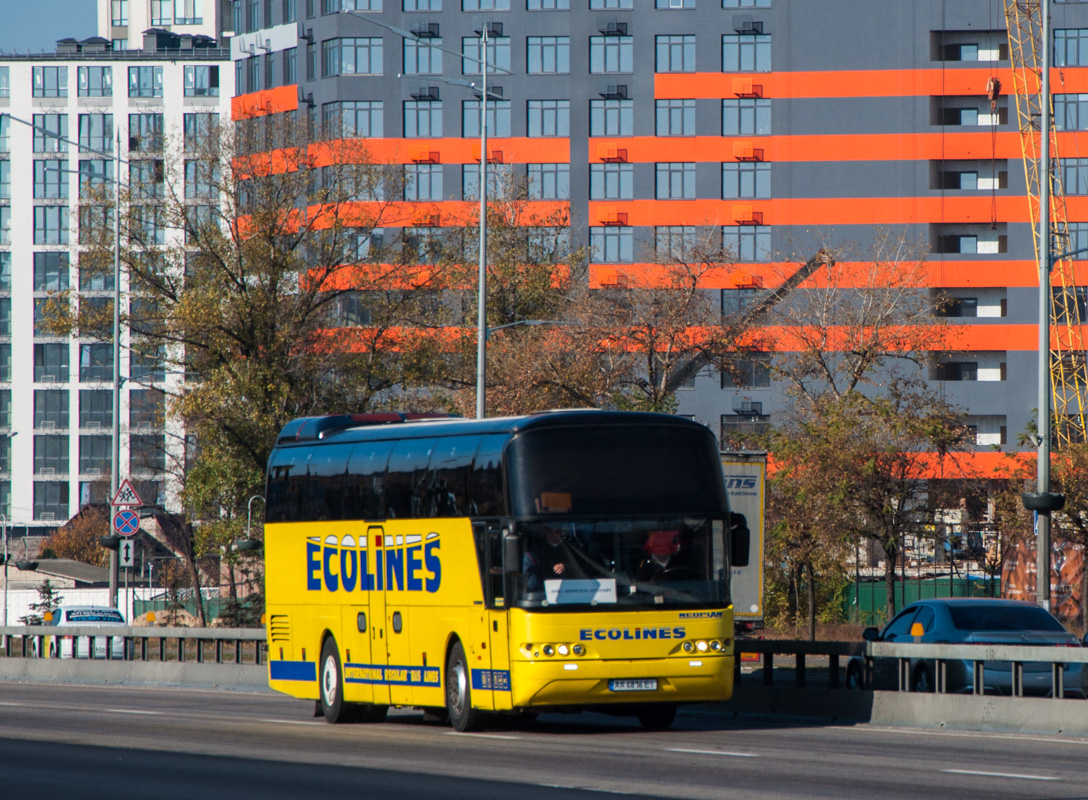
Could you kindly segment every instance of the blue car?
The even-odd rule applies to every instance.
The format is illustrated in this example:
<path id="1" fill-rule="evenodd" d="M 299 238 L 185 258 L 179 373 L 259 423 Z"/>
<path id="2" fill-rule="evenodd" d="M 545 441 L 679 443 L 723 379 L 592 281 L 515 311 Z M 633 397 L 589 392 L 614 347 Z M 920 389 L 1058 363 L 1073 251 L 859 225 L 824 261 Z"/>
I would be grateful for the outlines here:
<path id="1" fill-rule="evenodd" d="M 1082 642 L 1067 631 L 1053 615 L 1033 603 L 991 598 L 926 599 L 908 605 L 881 630 L 869 627 L 862 633 L 866 641 L 931 644 L 975 644 L 1080 647 Z M 886 690 L 898 690 L 898 659 L 888 657 L 874 658 L 871 680 L 865 684 L 864 658 L 854 656 L 847 665 L 847 688 Z M 1013 695 L 1012 665 L 1006 661 L 985 661 L 983 667 L 985 694 Z M 1046 696 L 1052 692 L 1052 672 L 1050 663 L 1028 662 L 1023 665 L 1024 695 Z M 947 661 L 947 691 L 951 693 L 973 693 L 973 664 L 970 660 Z M 936 670 L 934 659 L 911 659 L 909 666 L 909 689 L 916 692 L 934 691 Z M 1073 696 L 1088 696 L 1088 671 L 1083 664 L 1069 664 L 1064 671 L 1065 694 Z"/>

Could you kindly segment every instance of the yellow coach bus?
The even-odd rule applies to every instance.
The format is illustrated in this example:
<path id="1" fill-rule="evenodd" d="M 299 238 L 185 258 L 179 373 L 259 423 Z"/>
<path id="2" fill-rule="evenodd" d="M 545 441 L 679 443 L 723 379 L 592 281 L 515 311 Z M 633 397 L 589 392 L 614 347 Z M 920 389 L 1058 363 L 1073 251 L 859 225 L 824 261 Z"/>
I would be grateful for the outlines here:
<path id="1" fill-rule="evenodd" d="M 479 420 L 387 414 L 298 418 L 283 429 L 269 461 L 265 536 L 268 660 L 270 687 L 298 698 L 313 699 L 329 722 L 382 721 L 390 705 L 420 707 L 445 716 L 458 731 L 480 730 L 493 714 L 592 709 L 637 716 L 646 728 L 671 726 L 679 703 L 729 699 L 733 674 L 733 614 L 729 596 L 730 567 L 747 563 L 748 529 L 732 525 L 715 440 L 706 427 L 669 415 L 583 410 Z"/>

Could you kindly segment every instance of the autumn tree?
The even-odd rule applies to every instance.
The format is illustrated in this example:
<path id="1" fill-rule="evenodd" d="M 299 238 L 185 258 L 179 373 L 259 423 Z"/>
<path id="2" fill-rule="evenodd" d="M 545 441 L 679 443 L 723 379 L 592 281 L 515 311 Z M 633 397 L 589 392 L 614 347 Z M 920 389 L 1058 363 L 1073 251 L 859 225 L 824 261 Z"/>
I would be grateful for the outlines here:
<path id="1" fill-rule="evenodd" d="M 76 516 L 63 526 L 55 529 L 42 545 L 42 553 L 51 552 L 54 558 L 72 560 L 104 567 L 109 565 L 109 552 L 99 545 L 99 537 L 110 534 L 110 522 L 108 510 L 104 507 L 90 505 L 84 507 Z"/>

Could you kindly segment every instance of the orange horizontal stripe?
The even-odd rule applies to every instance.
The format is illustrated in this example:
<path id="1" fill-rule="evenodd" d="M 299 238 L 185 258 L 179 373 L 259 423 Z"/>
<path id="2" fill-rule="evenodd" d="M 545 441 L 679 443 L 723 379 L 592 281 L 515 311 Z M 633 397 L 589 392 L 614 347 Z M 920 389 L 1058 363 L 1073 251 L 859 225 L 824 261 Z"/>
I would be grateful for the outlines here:
<path id="1" fill-rule="evenodd" d="M 335 221 L 351 226 L 364 227 L 462 227 L 476 224 L 479 211 L 479 203 L 471 201 L 416 202 L 395 201 L 391 202 L 349 202 L 336 207 L 310 207 L 309 216 L 316 228 L 328 228 Z M 518 226 L 564 226 L 569 216 L 569 203 L 565 201 L 529 201 L 518 207 Z"/>
<path id="2" fill-rule="evenodd" d="M 231 103 L 232 119 L 236 121 L 290 111 L 296 110 L 298 106 L 297 84 L 264 90 L 236 96 L 232 98 Z"/>
<path id="3" fill-rule="evenodd" d="M 417 153 L 438 153 L 437 163 L 466 164 L 478 163 L 480 156 L 480 143 L 478 138 L 443 138 L 439 139 L 367 139 L 365 145 L 375 163 L 412 164 Z M 512 137 L 508 138 L 489 138 L 487 147 L 490 161 L 495 162 L 495 153 L 501 153 L 503 163 L 570 163 L 570 140 L 563 138 L 542 138 Z"/>
<path id="4" fill-rule="evenodd" d="M 936 453 L 926 453 L 920 455 L 918 478 L 947 479 L 958 479 L 967 477 L 996 478 L 1008 477 L 1010 472 L 1023 463 L 1033 462 L 1036 457 L 1035 452 L 1004 453 L 987 449 L 978 451 L 954 451 L 946 455 L 942 461 Z M 768 473 L 773 474 L 776 470 L 774 454 L 770 452 L 768 460 Z"/>
<path id="5" fill-rule="evenodd" d="M 783 99 L 942 96 L 987 96 L 986 85 L 991 76 L 1001 80 L 1001 94 L 1008 95 L 1015 91 L 1012 69 L 981 68 L 813 71 L 756 73 L 660 73 L 655 75 L 655 99 L 732 98 L 738 96 L 738 90 L 747 93 L 746 83 L 761 87 L 762 97 Z M 1051 80 L 1052 92 L 1088 92 L 1088 69 L 1083 68 L 1052 69 Z M 1037 80 L 1029 84 L 1028 91 L 1038 91 Z"/>

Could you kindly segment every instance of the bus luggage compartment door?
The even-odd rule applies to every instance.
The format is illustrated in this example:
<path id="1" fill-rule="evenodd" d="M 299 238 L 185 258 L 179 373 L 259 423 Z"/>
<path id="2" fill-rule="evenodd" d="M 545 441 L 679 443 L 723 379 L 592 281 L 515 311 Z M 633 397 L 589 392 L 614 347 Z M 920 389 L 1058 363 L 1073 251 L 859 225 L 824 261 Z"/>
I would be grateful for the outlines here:
<path id="1" fill-rule="evenodd" d="M 370 606 L 369 621 L 371 662 L 375 669 L 380 671 L 382 679 L 373 684 L 373 703 L 387 706 L 390 702 L 389 685 L 384 676 L 388 663 L 388 621 L 385 594 L 384 589 L 369 592 Z M 384 536 L 384 529 L 380 526 L 370 526 L 367 531 L 368 543 L 374 553 L 376 537 Z"/>

